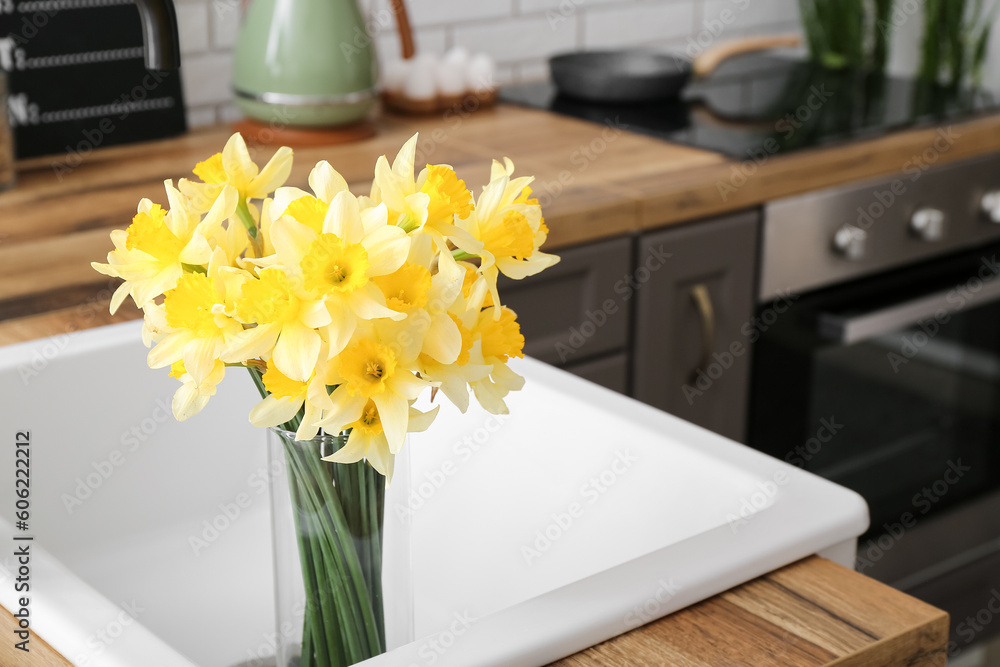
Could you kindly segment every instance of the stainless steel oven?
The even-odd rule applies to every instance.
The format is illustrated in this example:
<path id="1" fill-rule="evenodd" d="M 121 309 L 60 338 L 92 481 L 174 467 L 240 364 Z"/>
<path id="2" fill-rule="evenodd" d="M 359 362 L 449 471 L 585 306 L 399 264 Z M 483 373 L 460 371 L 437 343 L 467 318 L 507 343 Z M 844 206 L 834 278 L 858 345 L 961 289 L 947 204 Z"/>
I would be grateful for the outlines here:
<path id="1" fill-rule="evenodd" d="M 904 170 L 899 177 L 788 199 L 766 207 L 750 401 L 749 444 L 860 492 L 870 504 L 872 528 L 859 542 L 858 569 L 952 613 L 954 651 L 1000 632 L 1000 574 L 1000 156 L 935 168 Z M 997 620 L 983 624 L 986 609 Z"/>

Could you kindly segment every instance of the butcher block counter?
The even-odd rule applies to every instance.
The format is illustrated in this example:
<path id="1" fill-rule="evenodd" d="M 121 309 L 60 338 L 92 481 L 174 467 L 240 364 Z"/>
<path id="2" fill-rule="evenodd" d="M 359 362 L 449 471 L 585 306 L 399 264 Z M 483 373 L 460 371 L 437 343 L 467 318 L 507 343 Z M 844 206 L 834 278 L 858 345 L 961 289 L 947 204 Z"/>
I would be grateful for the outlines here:
<path id="1" fill-rule="evenodd" d="M 368 192 L 375 158 L 385 153 L 391 158 L 413 131 L 421 134 L 416 163 L 450 163 L 476 192 L 487 181 L 489 158 L 512 157 L 520 174 L 535 174 L 534 193 L 540 200 L 551 232 L 545 249 L 552 250 L 753 207 L 777 198 L 898 172 L 929 150 L 937 165 L 1000 150 L 1000 117 L 983 117 L 948 128 L 901 132 L 876 139 L 742 163 L 714 154 L 632 134 L 612 125 L 603 126 L 504 105 L 491 110 L 426 118 L 382 117 L 375 138 L 347 145 L 296 150 L 295 167 L 288 184 L 303 186 L 314 162 L 325 158 L 343 174 L 356 193 Z M 557 663 L 565 667 L 647 665 L 714 666 L 718 665 L 805 666 L 945 665 L 948 624 L 947 614 L 829 561 L 813 556 Z M 140 197 L 166 203 L 161 181 L 190 175 L 191 166 L 221 149 L 231 130 L 220 126 L 195 131 L 178 138 L 139 145 L 94 150 L 83 156 L 32 159 L 19 163 L 19 184 L 0 196 L 0 345 L 30 340 L 138 317 L 129 301 L 115 317 L 108 314 L 108 301 L 116 285 L 92 270 L 89 262 L 103 259 L 110 248 L 109 231 L 127 227 Z M 0 663 L 7 665 L 64 665 L 66 661 L 41 651 L 25 660 L 5 642 L 0 648 Z M 274 148 L 250 144 L 254 159 L 263 165 Z M 930 149 L 947 132 L 947 151 Z M 0 614 L 1 625 L 13 622 L 9 614 Z"/>
<path id="2" fill-rule="evenodd" d="M 901 171 L 929 151 L 936 165 L 1000 150 L 1000 116 L 985 117 L 949 127 L 946 150 L 932 148 L 942 141 L 942 130 L 928 129 L 894 133 L 878 139 L 740 163 L 709 152 L 674 145 L 608 125 L 597 125 L 544 112 L 502 105 L 490 110 L 420 118 L 381 117 L 375 138 L 340 146 L 296 149 L 295 168 L 288 184 L 305 187 L 308 172 L 318 159 L 326 159 L 343 174 L 356 193 L 368 192 L 376 157 L 393 154 L 413 132 L 421 132 L 416 163 L 450 163 L 476 192 L 487 181 L 489 158 L 512 157 L 519 173 L 536 175 L 534 190 L 541 203 L 551 232 L 545 249 L 551 250 L 756 206 L 773 199 Z M 108 232 L 128 225 L 141 197 L 165 203 L 162 181 L 191 175 L 192 166 L 222 148 L 232 129 L 220 126 L 195 131 L 175 139 L 21 162 L 17 186 L 0 195 L 0 345 L 113 321 L 102 312 L 115 286 L 90 268 L 90 261 L 103 260 L 111 246 Z M 262 165 L 274 148 L 257 145 L 253 156 Z M 135 312 L 123 307 L 121 318 L 136 317 Z"/>

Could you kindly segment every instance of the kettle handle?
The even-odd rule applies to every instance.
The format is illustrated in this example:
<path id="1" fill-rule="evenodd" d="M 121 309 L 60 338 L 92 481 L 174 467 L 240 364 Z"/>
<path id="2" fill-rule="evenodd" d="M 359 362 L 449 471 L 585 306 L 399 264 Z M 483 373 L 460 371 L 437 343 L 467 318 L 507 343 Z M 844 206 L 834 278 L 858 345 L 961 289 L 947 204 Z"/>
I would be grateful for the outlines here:
<path id="1" fill-rule="evenodd" d="M 396 18 L 398 32 L 400 37 L 402 56 L 404 60 L 412 58 L 415 52 L 413 34 L 404 0 L 392 0 L 391 4 Z"/>

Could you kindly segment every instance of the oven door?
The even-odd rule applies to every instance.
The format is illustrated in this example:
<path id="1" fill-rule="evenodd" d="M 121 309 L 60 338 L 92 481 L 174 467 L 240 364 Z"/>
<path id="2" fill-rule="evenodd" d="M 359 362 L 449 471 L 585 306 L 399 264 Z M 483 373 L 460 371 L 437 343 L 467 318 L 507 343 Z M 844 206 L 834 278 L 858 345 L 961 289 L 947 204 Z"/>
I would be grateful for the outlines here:
<path id="1" fill-rule="evenodd" d="M 869 503 L 873 526 L 860 542 L 859 563 L 865 561 L 865 544 L 877 545 L 868 574 L 912 590 L 943 574 L 975 553 L 994 560 L 993 574 L 1000 573 L 1000 524 L 993 499 L 1000 488 L 1000 245 L 883 275 L 761 305 L 749 329 L 755 341 L 748 444 L 859 492 Z M 934 557 L 908 552 L 908 545 L 933 544 Z M 934 525 L 937 538 L 910 539 Z M 960 523 L 941 518 L 963 516 L 961 533 L 947 534 Z M 995 508 L 970 516 L 971 507 Z"/>

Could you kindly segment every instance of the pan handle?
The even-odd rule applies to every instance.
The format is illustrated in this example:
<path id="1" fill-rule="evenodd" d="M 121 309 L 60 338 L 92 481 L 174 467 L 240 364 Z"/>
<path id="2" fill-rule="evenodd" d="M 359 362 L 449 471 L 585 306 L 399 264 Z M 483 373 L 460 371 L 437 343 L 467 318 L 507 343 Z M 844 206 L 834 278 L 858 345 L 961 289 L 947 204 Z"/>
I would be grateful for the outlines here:
<path id="1" fill-rule="evenodd" d="M 803 43 L 800 35 L 788 34 L 744 38 L 728 41 L 705 51 L 692 61 L 692 69 L 695 77 L 701 78 L 709 75 L 724 61 L 734 56 L 750 52 L 765 50 L 776 48 L 797 47 Z"/>

